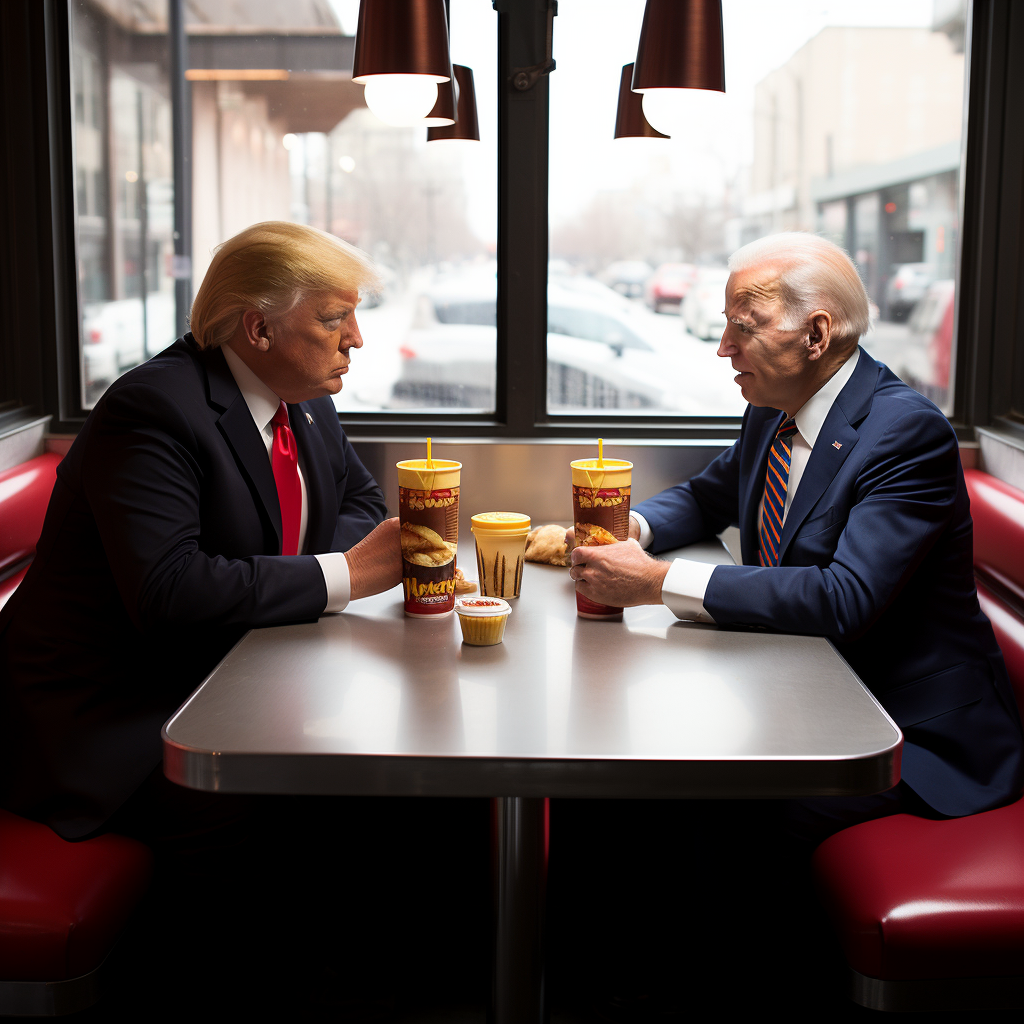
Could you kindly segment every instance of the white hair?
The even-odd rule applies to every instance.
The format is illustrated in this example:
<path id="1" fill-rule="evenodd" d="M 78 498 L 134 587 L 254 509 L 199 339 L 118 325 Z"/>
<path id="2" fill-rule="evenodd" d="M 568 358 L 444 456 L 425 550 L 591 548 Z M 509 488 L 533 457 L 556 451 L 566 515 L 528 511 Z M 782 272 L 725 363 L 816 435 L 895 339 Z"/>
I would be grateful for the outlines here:
<path id="1" fill-rule="evenodd" d="M 785 232 L 761 238 L 737 250 L 728 261 L 729 272 L 743 271 L 758 266 L 775 269 L 775 276 L 763 287 L 780 301 L 783 319 L 782 330 L 797 330 L 813 310 L 822 309 L 832 315 L 832 337 L 837 345 L 854 344 L 870 328 L 870 311 L 867 293 L 852 260 L 842 248 L 819 236 L 804 232 Z"/>

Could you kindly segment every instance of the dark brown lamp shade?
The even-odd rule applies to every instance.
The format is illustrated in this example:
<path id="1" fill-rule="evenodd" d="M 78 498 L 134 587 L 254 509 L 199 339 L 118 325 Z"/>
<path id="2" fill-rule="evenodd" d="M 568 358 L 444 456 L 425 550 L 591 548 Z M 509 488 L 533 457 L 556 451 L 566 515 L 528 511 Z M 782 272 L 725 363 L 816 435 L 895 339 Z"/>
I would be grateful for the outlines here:
<path id="1" fill-rule="evenodd" d="M 437 82 L 449 81 L 451 74 L 447 22 L 444 0 L 361 0 L 357 24 L 352 81 L 364 84 L 369 77 L 379 75 L 424 75 Z"/>
<path id="2" fill-rule="evenodd" d="M 649 89 L 699 89 L 725 92 L 723 27 L 721 0 L 647 0 L 632 80 L 632 89 L 641 93 Z"/>
<path id="3" fill-rule="evenodd" d="M 446 127 L 428 128 L 427 141 L 452 140 L 461 140 L 480 141 L 473 71 L 469 67 L 456 64 L 452 66 L 458 88 L 457 120 L 454 124 Z"/>
<path id="4" fill-rule="evenodd" d="M 642 95 L 632 91 L 631 86 L 634 70 L 634 64 L 623 65 L 620 80 L 620 85 L 614 138 L 640 137 L 666 139 L 670 137 L 657 131 L 648 121 L 643 112 L 642 105 Z"/>

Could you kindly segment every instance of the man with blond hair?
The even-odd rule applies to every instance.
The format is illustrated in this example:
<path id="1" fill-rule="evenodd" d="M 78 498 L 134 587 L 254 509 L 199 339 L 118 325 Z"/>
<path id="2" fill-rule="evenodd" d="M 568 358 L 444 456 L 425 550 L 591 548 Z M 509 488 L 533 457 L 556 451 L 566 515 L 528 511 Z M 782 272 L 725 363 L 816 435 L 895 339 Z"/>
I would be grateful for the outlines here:
<path id="1" fill-rule="evenodd" d="M 160 726 L 247 629 L 310 620 L 400 582 L 398 520 L 387 520 L 383 494 L 344 434 L 332 401 L 362 341 L 355 317 L 360 291 L 374 287 L 376 272 L 368 256 L 341 240 L 304 225 L 270 221 L 252 226 L 218 247 L 193 305 L 190 334 L 114 382 L 97 404 L 60 466 L 34 562 L 0 618 L 0 665 L 4 771 L 0 776 L 0 804 L 47 824 L 66 839 L 80 839 L 100 829 L 124 804 L 164 807 L 162 818 L 188 817 L 203 798 L 162 779 Z M 123 808 L 116 824 L 129 831 Z"/>
<path id="2" fill-rule="evenodd" d="M 1023 780 L 1021 727 L 1005 668 L 989 622 L 979 608 L 972 570 L 972 523 L 956 437 L 944 414 L 857 345 L 869 326 L 868 299 L 855 267 L 842 249 L 814 235 L 790 232 L 755 241 L 732 255 L 726 293 L 726 327 L 717 355 L 730 360 L 747 405 L 739 440 L 699 475 L 637 505 L 627 544 L 574 550 L 571 573 L 583 595 L 601 603 L 624 606 L 664 602 L 678 617 L 723 625 L 743 625 L 828 637 L 905 733 L 901 785 L 879 796 L 806 801 L 794 811 L 808 840 L 815 840 L 857 821 L 903 811 L 959 817 L 999 806 L 1019 796 Z M 682 559 L 659 562 L 645 553 L 671 550 L 718 534 L 728 526 L 740 527 L 743 565 L 715 567 Z"/>

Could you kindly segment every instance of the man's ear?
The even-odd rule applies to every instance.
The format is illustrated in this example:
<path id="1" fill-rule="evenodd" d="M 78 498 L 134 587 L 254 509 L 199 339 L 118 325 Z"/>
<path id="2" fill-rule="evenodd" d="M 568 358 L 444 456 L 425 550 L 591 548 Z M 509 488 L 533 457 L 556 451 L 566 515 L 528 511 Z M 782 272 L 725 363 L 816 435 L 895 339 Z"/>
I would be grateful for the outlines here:
<path id="1" fill-rule="evenodd" d="M 808 316 L 808 330 L 805 342 L 808 352 L 809 359 L 813 361 L 821 358 L 827 351 L 830 345 L 832 321 L 831 316 L 827 311 L 817 310 Z"/>
<path id="2" fill-rule="evenodd" d="M 272 344 L 272 337 L 265 317 L 259 310 L 247 310 L 242 315 L 242 323 L 247 342 L 255 349 L 262 352 L 269 351 Z"/>

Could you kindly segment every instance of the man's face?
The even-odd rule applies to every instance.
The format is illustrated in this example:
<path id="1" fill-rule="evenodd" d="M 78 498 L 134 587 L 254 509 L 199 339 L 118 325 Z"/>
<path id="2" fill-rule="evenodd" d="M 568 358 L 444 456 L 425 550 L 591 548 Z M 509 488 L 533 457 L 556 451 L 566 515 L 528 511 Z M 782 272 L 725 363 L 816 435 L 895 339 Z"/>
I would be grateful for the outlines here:
<path id="1" fill-rule="evenodd" d="M 261 375 L 269 386 L 285 401 L 290 404 L 339 393 L 342 388 L 342 376 L 347 373 L 350 362 L 349 349 L 361 347 L 363 343 L 355 317 L 358 296 L 356 292 L 336 291 L 309 297 L 300 302 L 287 314 L 269 328 L 273 343 L 260 362 Z"/>
<path id="2" fill-rule="evenodd" d="M 782 409 L 793 415 L 806 401 L 807 381 L 814 371 L 814 363 L 808 360 L 807 329 L 787 331 L 780 328 L 782 314 L 775 284 L 777 273 L 772 267 L 758 266 L 730 274 L 726 287 L 726 326 L 717 354 L 730 360 L 737 374 L 735 379 L 745 400 L 753 405 Z"/>

